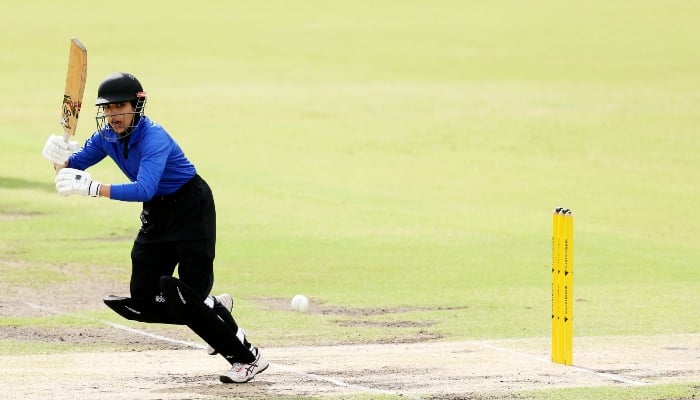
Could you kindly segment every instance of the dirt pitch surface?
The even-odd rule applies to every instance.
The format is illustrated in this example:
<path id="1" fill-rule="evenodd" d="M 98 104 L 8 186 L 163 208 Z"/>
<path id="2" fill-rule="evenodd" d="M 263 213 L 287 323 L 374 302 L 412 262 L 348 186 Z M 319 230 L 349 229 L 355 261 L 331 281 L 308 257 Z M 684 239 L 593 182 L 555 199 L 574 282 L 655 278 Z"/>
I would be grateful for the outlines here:
<path id="1" fill-rule="evenodd" d="M 41 399 L 190 399 L 293 397 L 307 396 L 345 398 L 354 395 L 397 395 L 407 398 L 438 399 L 475 399 L 522 398 L 516 394 L 522 390 L 590 386 L 636 386 L 667 383 L 696 382 L 700 393 L 700 334 L 672 336 L 577 338 L 575 345 L 575 367 L 549 363 L 547 339 L 533 339 L 386 344 L 264 348 L 262 353 L 270 362 L 270 368 L 247 384 L 223 384 L 218 381 L 218 373 L 226 369 L 227 363 L 219 356 L 208 356 L 196 343 L 168 344 L 172 349 L 135 351 L 28 355 L 0 357 L 3 372 L 0 376 L 1 398 L 30 400 Z M 163 340 L 122 330 L 116 334 L 151 341 Z"/>
<path id="2" fill-rule="evenodd" d="M 549 338 L 500 340 L 440 341 L 430 337 L 415 337 L 409 342 L 390 344 L 365 343 L 304 347 L 262 347 L 263 354 L 270 362 L 269 369 L 247 384 L 221 384 L 217 376 L 229 366 L 222 357 L 206 355 L 203 343 L 186 328 L 146 324 L 141 330 L 86 317 L 91 322 L 85 326 L 47 327 L 25 326 L 0 326 L 0 341 L 7 343 L 67 344 L 66 348 L 85 350 L 79 352 L 0 356 L 0 399 L 50 399 L 61 400 L 94 399 L 148 400 L 163 399 L 241 399 L 314 397 L 347 398 L 355 395 L 431 399 L 523 399 L 522 390 L 572 387 L 607 386 L 627 387 L 671 383 L 689 383 L 700 391 L 700 333 L 677 335 L 623 337 L 574 337 L 574 366 L 563 366 L 549 362 Z M 52 289 L 63 302 L 48 304 L 33 304 L 33 290 L 11 287 L 14 292 L 0 294 L 0 317 L 36 317 L 60 314 L 82 317 L 94 304 L 100 293 L 116 292 L 120 285 L 109 281 L 101 285 L 75 287 L 64 283 Z M 120 351 L 105 351 L 105 343 Z"/>

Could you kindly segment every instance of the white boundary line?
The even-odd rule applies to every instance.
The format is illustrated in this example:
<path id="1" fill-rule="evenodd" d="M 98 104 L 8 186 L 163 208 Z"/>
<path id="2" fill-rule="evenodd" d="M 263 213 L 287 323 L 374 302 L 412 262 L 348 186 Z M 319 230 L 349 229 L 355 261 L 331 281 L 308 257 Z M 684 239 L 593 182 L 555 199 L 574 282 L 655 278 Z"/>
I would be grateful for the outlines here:
<path id="1" fill-rule="evenodd" d="M 178 344 L 198 349 L 204 349 L 207 347 L 198 343 L 170 338 L 165 336 L 155 334 L 108 321 L 73 313 L 65 312 L 48 307 L 29 302 L 25 302 L 26 305 L 32 308 L 48 312 L 59 315 L 75 317 L 82 319 L 101 323 L 116 329 L 125 331 L 134 334 L 148 337 L 170 343 Z M 399 396 L 417 400 L 421 398 L 403 393 L 392 391 L 374 388 L 348 383 L 338 379 L 315 374 L 307 373 L 282 364 L 274 363 L 269 363 L 277 368 L 314 380 L 323 381 L 337 386 L 349 388 L 354 388 L 364 392 L 370 392 L 380 394 Z"/>

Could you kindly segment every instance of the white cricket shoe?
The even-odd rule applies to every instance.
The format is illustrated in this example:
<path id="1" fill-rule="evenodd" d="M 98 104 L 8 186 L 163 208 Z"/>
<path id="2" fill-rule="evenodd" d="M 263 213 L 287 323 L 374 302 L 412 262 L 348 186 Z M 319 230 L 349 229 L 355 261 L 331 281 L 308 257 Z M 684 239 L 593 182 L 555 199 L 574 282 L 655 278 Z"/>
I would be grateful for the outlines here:
<path id="1" fill-rule="evenodd" d="M 256 355 L 255 360 L 251 363 L 234 363 L 230 370 L 226 371 L 220 375 L 220 381 L 224 383 L 245 383 L 253 379 L 258 374 L 266 370 L 269 366 L 269 362 L 263 358 L 260 352 L 257 348 L 254 348 Z"/>
<path id="2" fill-rule="evenodd" d="M 233 304 L 233 300 L 231 296 L 228 294 L 224 293 L 224 294 L 213 296 L 217 301 L 227 309 L 229 313 L 232 311 Z M 213 347 L 209 346 L 208 345 L 206 350 L 209 355 L 215 355 L 218 353 Z"/>

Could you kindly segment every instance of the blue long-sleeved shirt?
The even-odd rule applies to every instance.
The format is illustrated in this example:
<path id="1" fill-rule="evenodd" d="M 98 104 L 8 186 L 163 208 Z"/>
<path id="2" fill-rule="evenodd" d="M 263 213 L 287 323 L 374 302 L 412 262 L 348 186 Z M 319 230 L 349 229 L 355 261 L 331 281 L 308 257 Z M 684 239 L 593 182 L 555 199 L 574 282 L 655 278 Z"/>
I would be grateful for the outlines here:
<path id="1" fill-rule="evenodd" d="M 105 139 L 99 131 L 95 132 L 86 141 L 83 148 L 69 158 L 68 167 L 84 170 L 101 161 L 107 156 L 113 159 L 131 182 L 111 185 L 110 199 L 139 202 L 147 201 L 156 196 L 165 196 L 173 193 L 196 174 L 196 170 L 193 164 L 188 160 L 179 146 L 163 127 L 142 115 L 138 125 L 128 137 L 128 157 L 124 156 L 123 142 Z"/>

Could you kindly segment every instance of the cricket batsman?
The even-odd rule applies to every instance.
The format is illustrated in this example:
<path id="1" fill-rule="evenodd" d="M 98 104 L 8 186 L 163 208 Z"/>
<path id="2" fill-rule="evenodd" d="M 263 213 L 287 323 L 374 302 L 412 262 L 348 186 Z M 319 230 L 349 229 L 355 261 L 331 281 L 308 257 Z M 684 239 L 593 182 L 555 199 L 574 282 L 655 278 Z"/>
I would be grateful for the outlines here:
<path id="1" fill-rule="evenodd" d="M 59 196 L 79 195 L 142 203 L 141 224 L 131 251 L 130 297 L 106 296 L 104 303 L 124 318 L 149 323 L 185 324 L 210 345 L 209 354 L 221 354 L 232 366 L 219 376 L 223 383 L 247 383 L 270 365 L 250 342 L 231 314 L 233 301 L 228 294 L 209 296 L 214 282 L 213 263 L 215 257 L 216 223 L 215 205 L 211 189 L 175 141 L 164 128 L 144 115 L 146 95 L 140 82 L 131 74 L 122 72 L 109 75 L 100 83 L 97 94 L 97 128 L 80 149 L 76 142 L 68 142 L 60 135 L 50 135 L 41 154 L 55 165 L 58 171 L 54 181 Z M 129 182 L 108 184 L 94 180 L 86 170 L 107 157 L 111 158 L 126 176 Z M 176 266 L 179 279 L 173 276 Z"/>

